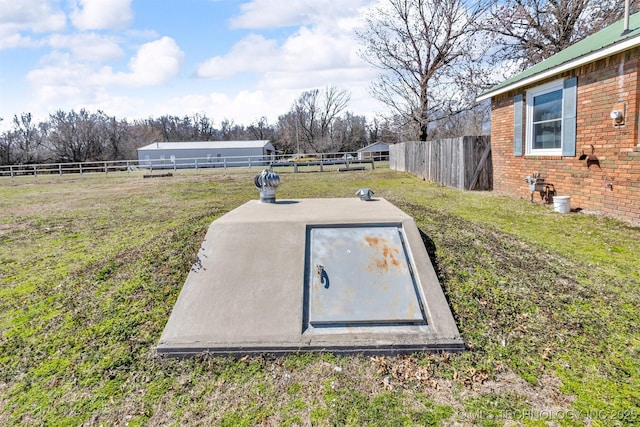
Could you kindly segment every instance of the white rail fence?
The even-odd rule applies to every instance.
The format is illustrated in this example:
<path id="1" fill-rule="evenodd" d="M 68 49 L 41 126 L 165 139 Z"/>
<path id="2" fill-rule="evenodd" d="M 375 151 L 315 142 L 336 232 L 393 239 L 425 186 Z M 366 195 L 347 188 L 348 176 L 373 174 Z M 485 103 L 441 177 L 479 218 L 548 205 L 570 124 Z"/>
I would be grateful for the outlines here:
<path id="1" fill-rule="evenodd" d="M 204 169 L 253 168 L 292 167 L 295 173 L 302 166 L 319 166 L 322 171 L 324 166 L 335 165 L 341 165 L 351 169 L 353 164 L 369 164 L 374 168 L 374 158 L 380 159 L 381 153 L 375 153 L 371 155 L 355 157 L 348 153 L 319 153 L 317 154 L 309 154 L 300 162 L 294 161 L 291 156 L 280 157 L 270 156 L 241 156 L 214 158 L 183 158 L 107 161 L 56 163 L 13 165 L 0 165 L 0 179 L 7 178 L 49 176 L 63 176 L 71 174 L 83 175 L 88 174 L 130 173 L 141 171 L 148 173 L 159 171 L 197 170 Z"/>

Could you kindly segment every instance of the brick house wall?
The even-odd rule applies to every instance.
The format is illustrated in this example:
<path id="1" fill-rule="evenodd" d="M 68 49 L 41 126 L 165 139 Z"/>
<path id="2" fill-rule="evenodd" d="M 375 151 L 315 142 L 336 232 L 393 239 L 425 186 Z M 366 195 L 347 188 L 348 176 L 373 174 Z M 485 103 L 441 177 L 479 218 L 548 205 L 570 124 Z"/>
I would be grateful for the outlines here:
<path id="1" fill-rule="evenodd" d="M 531 193 L 524 178 L 538 171 L 546 181 L 554 184 L 557 195 L 571 195 L 571 207 L 615 217 L 633 224 L 640 224 L 640 151 L 638 130 L 640 91 L 638 70 L 640 63 L 640 47 L 588 64 L 551 78 L 492 98 L 492 128 L 491 133 L 494 180 L 494 191 L 529 199 Z M 547 82 L 577 75 L 576 157 L 554 156 L 514 156 L 514 95 L 523 94 L 526 100 L 526 90 Z M 625 108 L 625 124 L 615 126 L 609 112 L 621 103 Z M 579 160 L 582 153 L 588 155 L 593 153 L 600 164 L 588 164 L 586 160 Z M 523 108 L 523 132 L 526 127 L 526 115 Z M 540 197 L 535 193 L 533 201 L 540 202 Z"/>

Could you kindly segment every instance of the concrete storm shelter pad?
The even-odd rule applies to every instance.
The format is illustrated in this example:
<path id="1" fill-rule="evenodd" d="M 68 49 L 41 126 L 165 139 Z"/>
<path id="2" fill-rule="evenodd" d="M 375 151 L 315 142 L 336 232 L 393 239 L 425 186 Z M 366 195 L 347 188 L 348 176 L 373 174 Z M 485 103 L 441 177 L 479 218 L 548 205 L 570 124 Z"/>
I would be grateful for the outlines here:
<path id="1" fill-rule="evenodd" d="M 403 353 L 423 350 L 461 351 L 464 346 L 415 222 L 411 217 L 384 199 L 365 201 L 354 198 L 286 200 L 275 203 L 248 202 L 216 220 L 211 224 L 157 346 L 158 353 L 176 356 L 187 356 L 205 352 L 216 354 L 286 353 L 304 351 L 328 351 L 340 353 Z"/>

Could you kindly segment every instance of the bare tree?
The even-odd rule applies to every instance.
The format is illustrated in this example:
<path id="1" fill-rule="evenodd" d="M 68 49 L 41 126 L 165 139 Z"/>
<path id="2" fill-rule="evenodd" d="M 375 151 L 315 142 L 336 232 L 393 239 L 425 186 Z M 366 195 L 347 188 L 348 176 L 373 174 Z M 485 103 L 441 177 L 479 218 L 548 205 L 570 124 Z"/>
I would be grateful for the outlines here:
<path id="1" fill-rule="evenodd" d="M 194 114 L 192 118 L 194 131 L 193 140 L 198 141 L 206 141 L 215 140 L 216 136 L 216 130 L 211 119 L 207 115 L 203 113 Z"/>
<path id="2" fill-rule="evenodd" d="M 276 134 L 273 146 L 282 154 L 291 154 L 297 152 L 299 139 L 299 135 L 297 135 L 297 117 L 295 112 L 291 111 L 283 115 L 279 116 L 276 126 Z"/>
<path id="3" fill-rule="evenodd" d="M 252 123 L 247 127 L 247 131 L 253 139 L 262 140 L 270 140 L 274 139 L 275 132 L 273 127 L 269 125 L 267 118 L 263 116 L 258 120 Z"/>
<path id="4" fill-rule="evenodd" d="M 318 89 L 303 92 L 295 102 L 291 112 L 296 116 L 296 137 L 303 148 L 316 152 L 324 151 L 328 149 L 332 144 L 330 132 L 331 126 L 336 118 L 344 111 L 350 101 L 350 95 L 347 91 L 339 89 L 334 86 L 329 86 L 322 92 Z"/>
<path id="5" fill-rule="evenodd" d="M 12 158 L 12 146 L 13 142 L 9 137 L 9 132 L 5 130 L 0 136 L 0 165 L 7 165 L 11 164 Z M 1 116 L 0 118 L 0 122 L 4 120 Z"/>
<path id="6" fill-rule="evenodd" d="M 137 156 L 137 148 L 156 142 L 160 141 L 162 137 L 159 129 L 150 124 L 148 120 L 144 120 L 140 121 L 136 121 L 132 124 L 129 125 L 126 134 L 126 141 L 121 149 L 125 158 L 130 159 L 135 159 Z"/>
<path id="7" fill-rule="evenodd" d="M 164 115 L 156 119 L 149 119 L 150 124 L 159 130 L 162 135 L 162 139 L 165 141 L 186 141 L 190 140 L 193 134 L 192 125 L 188 117 L 181 118 L 177 116 L 168 115 Z"/>
<path id="8" fill-rule="evenodd" d="M 398 114 L 393 115 L 375 120 L 375 128 L 371 129 L 369 133 L 373 133 L 372 138 L 375 134 L 375 140 L 371 142 L 379 140 L 388 143 L 396 143 L 415 139 L 416 131 L 406 126 L 406 118 Z"/>
<path id="9" fill-rule="evenodd" d="M 500 63 L 506 60 L 516 65 L 512 72 L 525 69 L 553 55 L 621 18 L 624 12 L 624 0 L 609 1 L 593 0 L 506 0 L 496 4 L 484 26 L 494 37 L 492 54 L 492 63 Z M 637 10 L 637 1 L 631 1 L 631 10 Z"/>
<path id="10" fill-rule="evenodd" d="M 373 96 L 393 110 L 397 117 L 402 119 L 405 127 L 412 129 L 418 139 L 425 140 L 429 137 L 429 123 L 447 114 L 466 109 L 472 104 L 474 100 L 460 97 L 458 89 L 462 64 L 474 60 L 475 53 L 473 36 L 477 30 L 476 23 L 489 8 L 488 0 L 470 2 L 463 0 L 386 0 L 367 16 L 365 29 L 357 34 L 364 47 L 362 57 L 382 71 L 371 90 Z"/>
<path id="11" fill-rule="evenodd" d="M 224 119 L 221 123 L 220 133 L 221 135 L 221 139 L 227 141 L 247 140 L 247 133 L 243 125 L 237 125 L 233 119 Z"/>
<path id="12" fill-rule="evenodd" d="M 159 131 L 163 141 L 207 141 L 224 139 L 224 134 L 228 129 L 219 130 L 215 128 L 212 120 L 204 113 L 197 113 L 190 116 L 186 115 L 182 117 L 168 115 L 164 115 L 158 118 L 149 118 L 145 122 Z M 228 126 L 229 122 L 225 121 L 222 126 Z"/>
<path id="13" fill-rule="evenodd" d="M 332 125 L 334 121 L 339 115 L 348 105 L 350 101 L 350 94 L 345 90 L 341 90 L 334 86 L 327 86 L 324 92 L 323 107 L 320 116 L 320 134 L 322 138 L 327 138 Z"/>
<path id="14" fill-rule="evenodd" d="M 44 155 L 44 146 L 47 130 L 46 124 L 42 123 L 37 125 L 33 122 L 31 113 L 24 113 L 19 116 L 14 116 L 13 123 L 13 131 L 9 133 L 8 138 L 12 139 L 13 151 L 13 159 L 12 163 L 18 163 L 27 164 L 40 162 Z"/>
<path id="15" fill-rule="evenodd" d="M 56 161 L 63 162 L 81 162 L 97 160 L 105 160 L 104 139 L 103 129 L 99 114 L 92 114 L 82 108 L 79 112 L 72 111 L 68 113 L 60 110 L 49 116 L 49 120 L 51 127 L 51 131 L 49 135 L 49 142 Z"/>
<path id="16" fill-rule="evenodd" d="M 486 135 L 490 133 L 489 124 L 490 126 L 490 103 L 485 101 L 476 105 L 472 108 L 453 114 L 447 115 L 433 125 L 431 132 L 434 139 L 447 138 L 451 138 L 469 135 Z"/>
<path id="17" fill-rule="evenodd" d="M 318 103 L 319 89 L 303 92 L 295 102 L 292 111 L 295 117 L 295 134 L 298 147 L 302 146 L 304 152 L 309 150 L 315 152 L 319 151 L 319 143 L 316 141 L 319 135 L 319 107 Z"/>
<path id="18" fill-rule="evenodd" d="M 125 160 L 133 157 L 129 157 L 131 153 L 127 146 L 129 126 L 126 120 L 119 121 L 115 116 L 111 117 L 108 116 L 102 112 L 98 112 L 98 117 L 101 122 L 103 137 L 105 144 L 105 150 L 106 159 L 111 160 Z"/>
<path id="19" fill-rule="evenodd" d="M 366 119 L 364 116 L 359 116 L 346 112 L 344 115 L 335 119 L 331 131 L 332 136 L 331 139 L 333 143 L 329 150 L 336 152 L 352 152 L 368 145 Z"/>

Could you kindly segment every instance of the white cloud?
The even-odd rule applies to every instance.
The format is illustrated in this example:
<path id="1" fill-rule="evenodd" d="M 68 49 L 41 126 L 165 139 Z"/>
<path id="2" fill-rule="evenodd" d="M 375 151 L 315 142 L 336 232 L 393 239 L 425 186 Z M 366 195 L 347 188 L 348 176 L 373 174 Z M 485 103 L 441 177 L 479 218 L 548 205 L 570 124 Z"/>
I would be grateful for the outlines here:
<path id="1" fill-rule="evenodd" d="M 78 62 L 72 55 L 54 52 L 47 57 L 50 65 L 29 72 L 27 78 L 36 88 L 48 86 L 107 86 L 114 85 L 136 87 L 160 85 L 175 77 L 179 74 L 184 54 L 173 40 L 167 36 L 155 41 L 143 44 L 129 62 L 129 72 L 114 72 L 111 66 L 105 66 L 99 69 L 85 62 Z"/>
<path id="2" fill-rule="evenodd" d="M 133 22 L 133 11 L 131 7 L 131 0 L 77 0 L 70 15 L 71 20 L 74 26 L 81 30 L 110 29 L 120 29 L 128 27 Z"/>
<path id="3" fill-rule="evenodd" d="M 354 40 L 347 34 L 333 34 L 322 31 L 317 28 L 313 29 L 302 27 L 296 34 L 288 39 L 282 46 L 282 63 L 284 69 L 302 71 L 315 70 L 327 68 L 354 65 L 350 63 L 352 58 L 351 53 L 355 47 Z"/>
<path id="4" fill-rule="evenodd" d="M 0 0 L 0 50 L 5 49 L 21 47 L 38 46 L 39 42 L 31 37 L 22 33 L 44 33 L 54 31 L 62 31 L 66 26 L 66 17 L 64 13 L 55 6 L 53 2 L 40 0 Z"/>
<path id="5" fill-rule="evenodd" d="M 142 118 L 146 117 L 142 112 L 148 111 L 149 107 L 147 100 L 133 96 L 121 95 L 114 94 L 103 88 L 97 88 L 93 93 L 91 99 L 76 105 L 76 108 L 84 108 L 90 111 L 94 111 L 101 110 L 110 115 L 120 118 Z"/>
<path id="6" fill-rule="evenodd" d="M 231 28 L 257 29 L 264 28 L 274 28 L 292 26 L 311 23 L 311 19 L 309 15 L 309 10 L 314 7 L 313 1 L 278 2 L 274 2 L 270 0 L 253 0 L 253 1 L 245 3 L 240 6 L 242 14 L 230 20 Z"/>
<path id="7" fill-rule="evenodd" d="M 50 64 L 29 72 L 26 77 L 28 81 L 36 87 L 73 85 L 83 81 L 87 74 L 90 74 L 91 68 L 86 65 L 72 61 L 69 53 L 53 52 L 44 59 Z"/>
<path id="8" fill-rule="evenodd" d="M 197 77 L 214 78 L 221 78 L 244 72 L 260 72 L 266 69 L 271 69 L 278 66 L 278 48 L 277 43 L 273 40 L 269 40 L 260 35 L 251 34 L 238 42 L 227 55 L 214 57 L 208 60 L 199 66 L 196 73 Z"/>
<path id="9" fill-rule="evenodd" d="M 190 116 L 197 113 L 204 113 L 216 124 L 220 124 L 223 120 L 228 119 L 239 125 L 248 125 L 265 116 L 270 123 L 275 123 L 279 116 L 286 113 L 290 108 L 294 98 L 293 94 L 270 93 L 259 90 L 255 91 L 244 90 L 233 94 L 227 94 L 220 92 L 214 92 L 203 94 L 192 93 L 167 99 L 159 99 L 151 105 L 145 105 L 146 111 L 150 111 L 151 116 L 159 117 L 166 114 L 178 116 Z M 145 118 L 150 116 L 142 116 L 139 112 L 135 114 L 130 114 L 129 117 Z"/>
<path id="10" fill-rule="evenodd" d="M 4 32 L 0 28 L 0 50 L 9 49 L 32 47 L 38 46 L 40 43 L 30 37 L 25 37 L 18 33 L 14 32 Z"/>
<path id="11" fill-rule="evenodd" d="M 282 71 L 297 72 L 305 72 L 336 67 L 342 68 L 351 67 L 362 67 L 364 62 L 357 54 L 359 47 L 354 30 L 361 22 L 357 19 L 352 18 L 333 19 L 324 17 L 325 22 L 301 27 L 280 44 L 275 39 L 268 39 L 261 35 L 251 34 L 238 42 L 233 47 L 227 54 L 213 57 L 203 63 L 197 68 L 196 76 L 207 78 L 220 78 L 232 76 L 237 73 L 252 72 L 258 73 Z"/>
<path id="12" fill-rule="evenodd" d="M 218 92 L 214 92 L 207 94 L 191 94 L 173 98 L 157 105 L 156 114 L 190 115 L 202 112 L 219 124 L 224 119 L 232 120 L 237 124 L 248 125 L 264 116 L 273 124 L 278 116 L 285 113 L 289 110 L 293 98 L 281 94 L 269 93 L 259 90 L 253 91 L 243 90 L 235 94 L 229 95 Z"/>
<path id="13" fill-rule="evenodd" d="M 162 84 L 179 75 L 184 57 L 184 54 L 173 39 L 165 36 L 158 40 L 143 44 L 139 49 L 137 53 L 129 62 L 130 73 L 118 73 L 114 75 L 113 83 L 129 86 L 149 86 Z"/>
<path id="14" fill-rule="evenodd" d="M 91 73 L 91 69 L 85 65 L 68 62 L 69 55 L 60 55 L 57 63 L 29 72 L 26 80 L 31 84 L 33 92 L 26 110 L 36 115 L 49 113 L 51 109 L 70 109 L 82 104 L 90 102 L 94 99 L 95 91 L 91 86 L 84 83 L 87 75 Z"/>
<path id="15" fill-rule="evenodd" d="M 218 111 L 223 111 L 225 116 L 243 118 L 246 123 L 268 112 L 271 121 L 288 111 L 295 100 L 303 91 L 334 85 L 351 93 L 352 100 L 348 109 L 371 116 L 378 105 L 372 105 L 368 90 L 369 84 L 378 72 L 358 56 L 360 46 L 355 35 L 355 29 L 362 24 L 358 8 L 371 2 L 363 1 L 305 0 L 289 3 L 255 0 L 242 6 L 243 14 L 232 21 L 233 26 L 254 28 L 275 27 L 304 23 L 281 41 L 254 33 L 237 42 L 226 54 L 213 57 L 203 63 L 197 68 L 196 76 L 204 78 L 231 80 L 235 74 L 252 73 L 259 79 L 250 87 L 245 87 L 244 96 L 226 96 L 221 100 L 204 96 L 184 98 L 186 105 L 198 105 L 200 110 L 211 112 L 213 117 L 219 117 Z M 251 102 L 243 107 L 240 103 L 248 98 Z M 246 112 L 248 105 L 252 112 Z"/>
<path id="16" fill-rule="evenodd" d="M 40 33 L 52 31 L 59 31 L 65 28 L 66 24 L 66 18 L 63 12 L 54 6 L 55 2 L 39 0 L 0 0 L 0 28 L 3 26 L 9 26 L 16 30 L 21 31 L 25 30 Z"/>
<path id="17" fill-rule="evenodd" d="M 220 92 L 214 92 L 207 94 L 189 94 L 157 102 L 155 106 L 154 115 L 159 116 L 165 114 L 171 114 L 181 116 L 204 112 L 217 123 L 225 119 L 233 119 L 236 124 L 248 125 L 265 116 L 270 123 L 275 123 L 279 116 L 287 113 L 291 108 L 295 100 L 303 93 L 299 88 L 284 85 L 281 87 L 267 88 L 255 90 L 244 90 L 231 94 L 227 94 Z M 381 108 L 379 104 L 372 102 L 368 93 L 367 82 L 362 82 L 350 86 L 348 90 L 351 95 L 351 100 L 348 110 L 353 111 L 358 114 L 373 118 Z M 320 84 L 317 88 L 323 88 Z"/>
<path id="18" fill-rule="evenodd" d="M 166 114 L 187 115 L 203 112 L 218 123 L 225 118 L 247 125 L 264 115 L 273 123 L 279 115 L 285 114 L 302 91 L 334 85 L 352 93 L 349 109 L 357 114 L 367 114 L 375 108 L 367 94 L 367 86 L 377 72 L 356 55 L 359 48 L 354 31 L 361 23 L 357 9 L 371 0 L 300 0 L 293 2 L 255 0 L 242 4 L 241 14 L 231 22 L 236 28 L 253 28 L 252 34 L 236 30 L 229 35 L 244 35 L 224 54 L 213 56 L 199 65 L 186 62 L 201 57 L 198 52 L 188 52 L 188 58 L 175 40 L 180 40 L 184 47 L 205 49 L 212 43 L 205 41 L 199 45 L 175 28 L 176 39 L 162 36 L 164 26 L 152 30 L 134 27 L 132 7 L 140 4 L 125 0 L 0 0 L 0 46 L 50 46 L 52 51 L 45 56 L 35 49 L 30 64 L 41 62 L 27 74 L 0 76 L 5 79 L 25 79 L 30 90 L 12 108 L 45 115 L 57 109 L 99 109 L 117 117 L 141 118 Z M 182 74 L 184 62 L 200 77 L 218 80 L 186 79 Z M 66 9 L 74 26 L 66 28 L 66 16 L 58 10 L 63 5 Z M 28 11 L 15 3 L 28 4 L 42 9 Z M 280 28 L 276 31 L 261 32 L 259 28 Z M 5 14 L 5 4 L 11 11 L 11 17 Z M 125 28 L 120 31 L 100 31 Z"/>
<path id="19" fill-rule="evenodd" d="M 84 84 L 95 86 L 151 87 L 163 85 L 180 74 L 184 55 L 173 39 L 169 37 L 164 37 L 158 40 L 143 44 L 138 50 L 135 56 L 130 59 L 128 66 L 129 72 L 115 72 L 111 66 L 104 66 L 97 70 L 93 70 L 84 77 Z"/>
<path id="20" fill-rule="evenodd" d="M 102 36 L 95 33 L 80 33 L 82 34 L 68 35 L 54 34 L 49 39 L 49 45 L 56 49 L 69 49 L 75 58 L 82 61 L 93 61 L 98 62 L 111 60 L 119 58 L 124 54 L 117 41 L 109 37 Z"/>
<path id="21" fill-rule="evenodd" d="M 358 9 L 372 3 L 372 0 L 300 0 L 292 2 L 267 0 L 254 0 L 240 5 L 242 14 L 230 20 L 231 27 L 252 29 L 265 28 L 276 28 L 311 24 L 326 19 L 335 23 L 338 18 L 345 16 L 352 16 L 357 13 Z"/>
<path id="22" fill-rule="evenodd" d="M 312 71 L 305 73 L 274 72 L 265 74 L 261 79 L 257 85 L 260 89 L 272 91 L 294 90 L 299 92 L 315 88 L 321 88 L 330 85 L 334 85 L 342 89 L 350 90 L 350 88 L 361 85 L 366 87 L 376 74 L 375 70 L 368 68 L 337 68 L 333 69 Z"/>
<path id="23" fill-rule="evenodd" d="M 96 63 L 88 61 L 79 61 L 76 55 L 55 51 L 45 58 L 47 64 L 28 73 L 26 77 L 31 86 L 33 94 L 29 109 L 35 113 L 49 107 L 68 109 L 82 106 L 103 105 L 111 107 L 116 103 L 115 98 L 108 93 L 109 88 L 125 87 L 134 88 L 162 85 L 179 74 L 184 54 L 172 38 L 164 37 L 158 40 L 142 45 L 130 60 L 128 72 L 114 72 L 110 66 L 98 67 Z M 75 40 L 62 38 L 57 42 L 63 45 L 73 44 Z M 134 105 L 140 105 L 140 101 Z"/>

